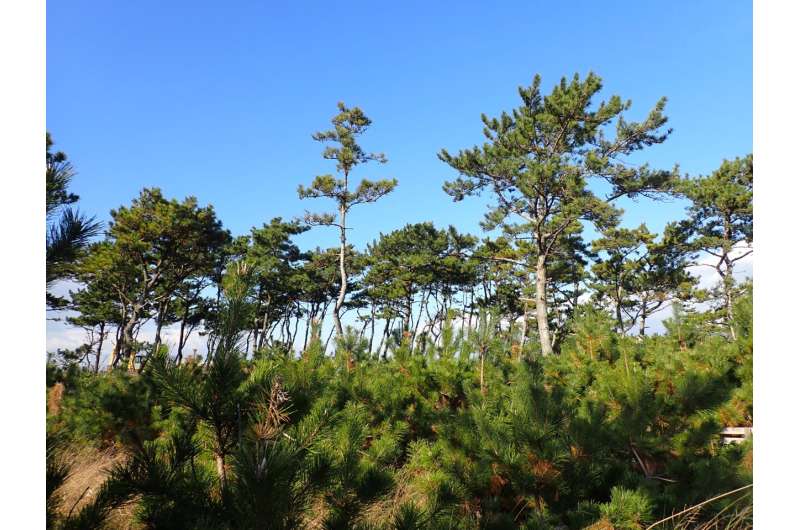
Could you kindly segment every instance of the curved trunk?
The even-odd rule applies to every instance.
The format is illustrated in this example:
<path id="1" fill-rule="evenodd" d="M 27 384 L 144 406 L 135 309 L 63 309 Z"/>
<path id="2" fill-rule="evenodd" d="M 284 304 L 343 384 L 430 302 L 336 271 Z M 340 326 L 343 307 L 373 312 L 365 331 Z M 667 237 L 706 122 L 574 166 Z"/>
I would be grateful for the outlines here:
<path id="1" fill-rule="evenodd" d="M 339 254 L 340 284 L 339 294 L 334 308 L 333 315 L 336 332 L 338 337 L 343 336 L 343 330 L 340 315 L 340 311 L 343 305 L 346 296 L 347 282 L 347 274 L 345 264 L 346 240 L 346 206 L 344 202 L 340 202 L 339 208 L 340 220 L 340 250 Z M 345 174 L 345 189 L 347 186 L 347 174 Z"/>

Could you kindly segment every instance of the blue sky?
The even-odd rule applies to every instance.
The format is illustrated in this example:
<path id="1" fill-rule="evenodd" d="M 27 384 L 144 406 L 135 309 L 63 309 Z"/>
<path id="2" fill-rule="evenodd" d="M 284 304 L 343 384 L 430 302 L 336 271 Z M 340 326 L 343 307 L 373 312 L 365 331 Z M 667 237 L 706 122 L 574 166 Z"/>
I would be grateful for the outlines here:
<path id="1" fill-rule="evenodd" d="M 79 172 L 71 188 L 81 196 L 80 208 L 106 222 L 109 210 L 129 202 L 144 186 L 158 186 L 170 197 L 196 196 L 202 204 L 212 203 L 227 228 L 239 235 L 275 216 L 294 219 L 306 210 L 326 211 L 325 201 L 299 201 L 295 190 L 316 175 L 335 171 L 332 163 L 320 157 L 323 146 L 311 139 L 311 132 L 327 128 L 339 100 L 362 107 L 374 124 L 362 139 L 365 149 L 387 153 L 389 164 L 364 166 L 354 177 L 398 178 L 398 190 L 377 204 L 353 210 L 351 241 L 361 248 L 380 234 L 410 223 L 430 220 L 477 234 L 488 197 L 453 204 L 440 187 L 456 173 L 436 158 L 440 149 L 458 150 L 482 142 L 480 114 L 496 115 L 519 104 L 516 88 L 540 72 L 546 93 L 565 75 L 594 71 L 605 80 L 604 96 L 615 93 L 634 102 L 628 118 L 641 120 L 661 95 L 669 98 L 666 112 L 675 131 L 668 141 L 637 159 L 665 169 L 679 163 L 683 172 L 695 175 L 711 172 L 723 160 L 752 151 L 752 8 L 748 2 L 712 1 L 634 2 L 351 2 L 214 2 L 154 1 L 118 2 L 74 0 L 47 4 L 47 125 L 59 149 L 66 151 Z M 625 225 L 646 223 L 654 230 L 681 216 L 683 204 L 626 203 Z M 315 229 L 298 239 L 302 247 L 335 246 L 336 235 L 331 229 Z"/>
<path id="2" fill-rule="evenodd" d="M 392 196 L 354 211 L 352 239 L 360 247 L 378 234 L 411 222 L 430 220 L 476 233 L 488 197 L 453 204 L 440 188 L 455 173 L 435 157 L 442 147 L 455 150 L 482 142 L 480 112 L 495 115 L 518 104 L 516 88 L 540 72 L 547 92 L 564 75 L 594 71 L 604 78 L 606 94 L 617 93 L 632 100 L 631 118 L 640 119 L 661 95 L 667 96 L 672 138 L 642 157 L 656 167 L 670 167 L 676 162 L 689 174 L 710 172 L 723 159 L 752 151 L 752 12 L 748 2 L 500 2 L 490 7 L 487 2 L 293 2 L 50 2 L 47 13 L 47 127 L 80 172 L 73 182 L 82 209 L 107 221 L 109 209 L 128 203 L 143 186 L 160 186 L 169 197 L 197 196 L 201 203 L 213 203 L 227 228 L 238 235 L 276 215 L 291 219 L 307 209 L 325 209 L 324 201 L 299 201 L 296 186 L 335 168 L 320 157 L 322 146 L 310 139 L 311 132 L 326 128 L 339 100 L 362 107 L 375 123 L 363 138 L 365 148 L 386 152 L 389 164 L 366 166 L 356 177 L 397 177 L 400 185 Z M 626 223 L 648 222 L 655 228 L 681 215 L 681 205 L 626 204 Z M 335 233 L 319 228 L 301 239 L 304 245 L 334 246 Z"/>

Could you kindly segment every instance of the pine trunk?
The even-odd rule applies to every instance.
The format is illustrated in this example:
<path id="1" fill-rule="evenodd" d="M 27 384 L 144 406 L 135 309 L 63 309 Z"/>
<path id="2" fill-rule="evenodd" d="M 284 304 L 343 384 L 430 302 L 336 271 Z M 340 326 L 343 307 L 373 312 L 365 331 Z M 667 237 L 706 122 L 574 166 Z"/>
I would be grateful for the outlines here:
<path id="1" fill-rule="evenodd" d="M 181 320 L 176 358 L 176 363 L 180 364 L 182 360 L 182 353 L 184 346 L 184 341 L 185 327 L 187 316 L 187 311 L 185 311 L 182 319 Z"/>
<path id="2" fill-rule="evenodd" d="M 734 324 L 733 297 L 733 279 L 731 263 L 727 259 L 724 281 L 726 311 L 726 315 L 729 329 L 732 340 L 737 340 Z"/>
<path id="3" fill-rule="evenodd" d="M 220 454 L 215 454 L 215 460 L 218 477 L 219 477 L 221 490 L 225 490 L 227 484 L 227 480 L 225 464 L 224 455 Z"/>
<path id="4" fill-rule="evenodd" d="M 339 258 L 340 280 L 340 288 L 338 297 L 334 308 L 333 315 L 337 337 L 340 337 L 344 334 L 340 317 L 340 312 L 345 300 L 347 285 L 347 274 L 345 264 L 346 240 L 346 211 L 345 204 L 341 203 L 339 208 L 340 220 L 340 247 Z"/>
<path id="5" fill-rule="evenodd" d="M 128 360 L 128 368 L 129 372 L 135 372 L 135 353 L 133 350 L 134 337 L 133 336 L 133 329 L 137 322 L 137 318 L 133 317 L 123 326 L 121 355 Z"/>
<path id="6" fill-rule="evenodd" d="M 99 373 L 99 368 L 100 360 L 105 334 L 105 322 L 101 322 L 100 326 L 99 335 L 100 333 L 98 346 L 96 354 L 95 364 L 94 371 L 95 373 Z"/>
<path id="7" fill-rule="evenodd" d="M 546 356 L 552 354 L 552 346 L 549 327 L 547 311 L 546 290 L 546 276 L 545 257 L 540 255 L 537 259 L 536 270 L 536 314 L 540 343 L 542 356 Z"/>

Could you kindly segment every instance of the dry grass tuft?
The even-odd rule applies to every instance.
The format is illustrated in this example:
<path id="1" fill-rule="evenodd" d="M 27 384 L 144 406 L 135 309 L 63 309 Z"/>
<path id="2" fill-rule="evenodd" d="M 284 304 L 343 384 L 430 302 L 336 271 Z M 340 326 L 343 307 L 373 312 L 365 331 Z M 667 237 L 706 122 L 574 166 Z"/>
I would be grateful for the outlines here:
<path id="1" fill-rule="evenodd" d="M 66 516 L 70 511 L 76 513 L 94 498 L 97 492 L 106 479 L 109 471 L 115 464 L 122 463 L 126 458 L 125 453 L 112 447 L 102 450 L 87 446 L 85 447 L 71 447 L 65 451 L 64 457 L 71 467 L 71 472 L 64 484 L 59 490 L 63 500 L 60 510 Z M 113 510 L 109 516 L 108 528 L 119 530 L 132 530 L 140 528 L 134 521 L 133 505 Z"/>
<path id="2" fill-rule="evenodd" d="M 49 389 L 47 399 L 47 404 L 48 414 L 52 416 L 56 416 L 59 414 L 61 406 L 61 402 L 64 392 L 64 383 L 58 382 Z"/>

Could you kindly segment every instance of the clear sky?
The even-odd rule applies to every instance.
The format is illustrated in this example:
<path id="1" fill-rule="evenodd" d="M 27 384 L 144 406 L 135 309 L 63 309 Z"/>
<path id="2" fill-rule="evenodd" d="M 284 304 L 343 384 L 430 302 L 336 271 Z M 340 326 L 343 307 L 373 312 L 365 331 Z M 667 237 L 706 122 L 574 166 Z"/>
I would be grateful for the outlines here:
<path id="1" fill-rule="evenodd" d="M 323 146 L 311 139 L 311 132 L 327 128 L 339 100 L 362 107 L 374 124 L 362 139 L 365 149 L 386 153 L 389 164 L 364 166 L 354 177 L 398 178 L 398 190 L 376 205 L 360 206 L 353 211 L 351 241 L 361 248 L 378 235 L 408 223 L 430 220 L 477 234 L 488 197 L 453 204 L 440 187 L 456 173 L 436 158 L 441 147 L 453 151 L 482 142 L 480 114 L 495 115 L 518 105 L 517 85 L 528 84 L 536 72 L 542 74 L 545 93 L 564 75 L 594 71 L 605 80 L 605 96 L 615 93 L 633 101 L 629 119 L 642 119 L 660 96 L 667 96 L 672 137 L 662 145 L 649 150 L 640 160 L 665 169 L 678 162 L 684 172 L 695 175 L 711 172 L 722 160 L 752 151 L 752 6 L 746 1 L 631 1 L 375 2 L 153 1 L 119 2 L 77 0 L 47 3 L 47 128 L 78 170 L 71 189 L 80 195 L 80 208 L 106 222 L 109 210 L 131 201 L 143 186 L 158 186 L 170 197 L 196 196 L 202 204 L 212 203 L 227 228 L 239 235 L 275 216 L 291 218 L 330 207 L 322 200 L 299 201 L 296 186 L 335 168 L 320 156 Z M 653 230 L 682 215 L 682 204 L 626 204 L 625 224 L 647 223 Z M 302 247 L 336 246 L 336 233 L 319 227 L 298 239 Z"/>

